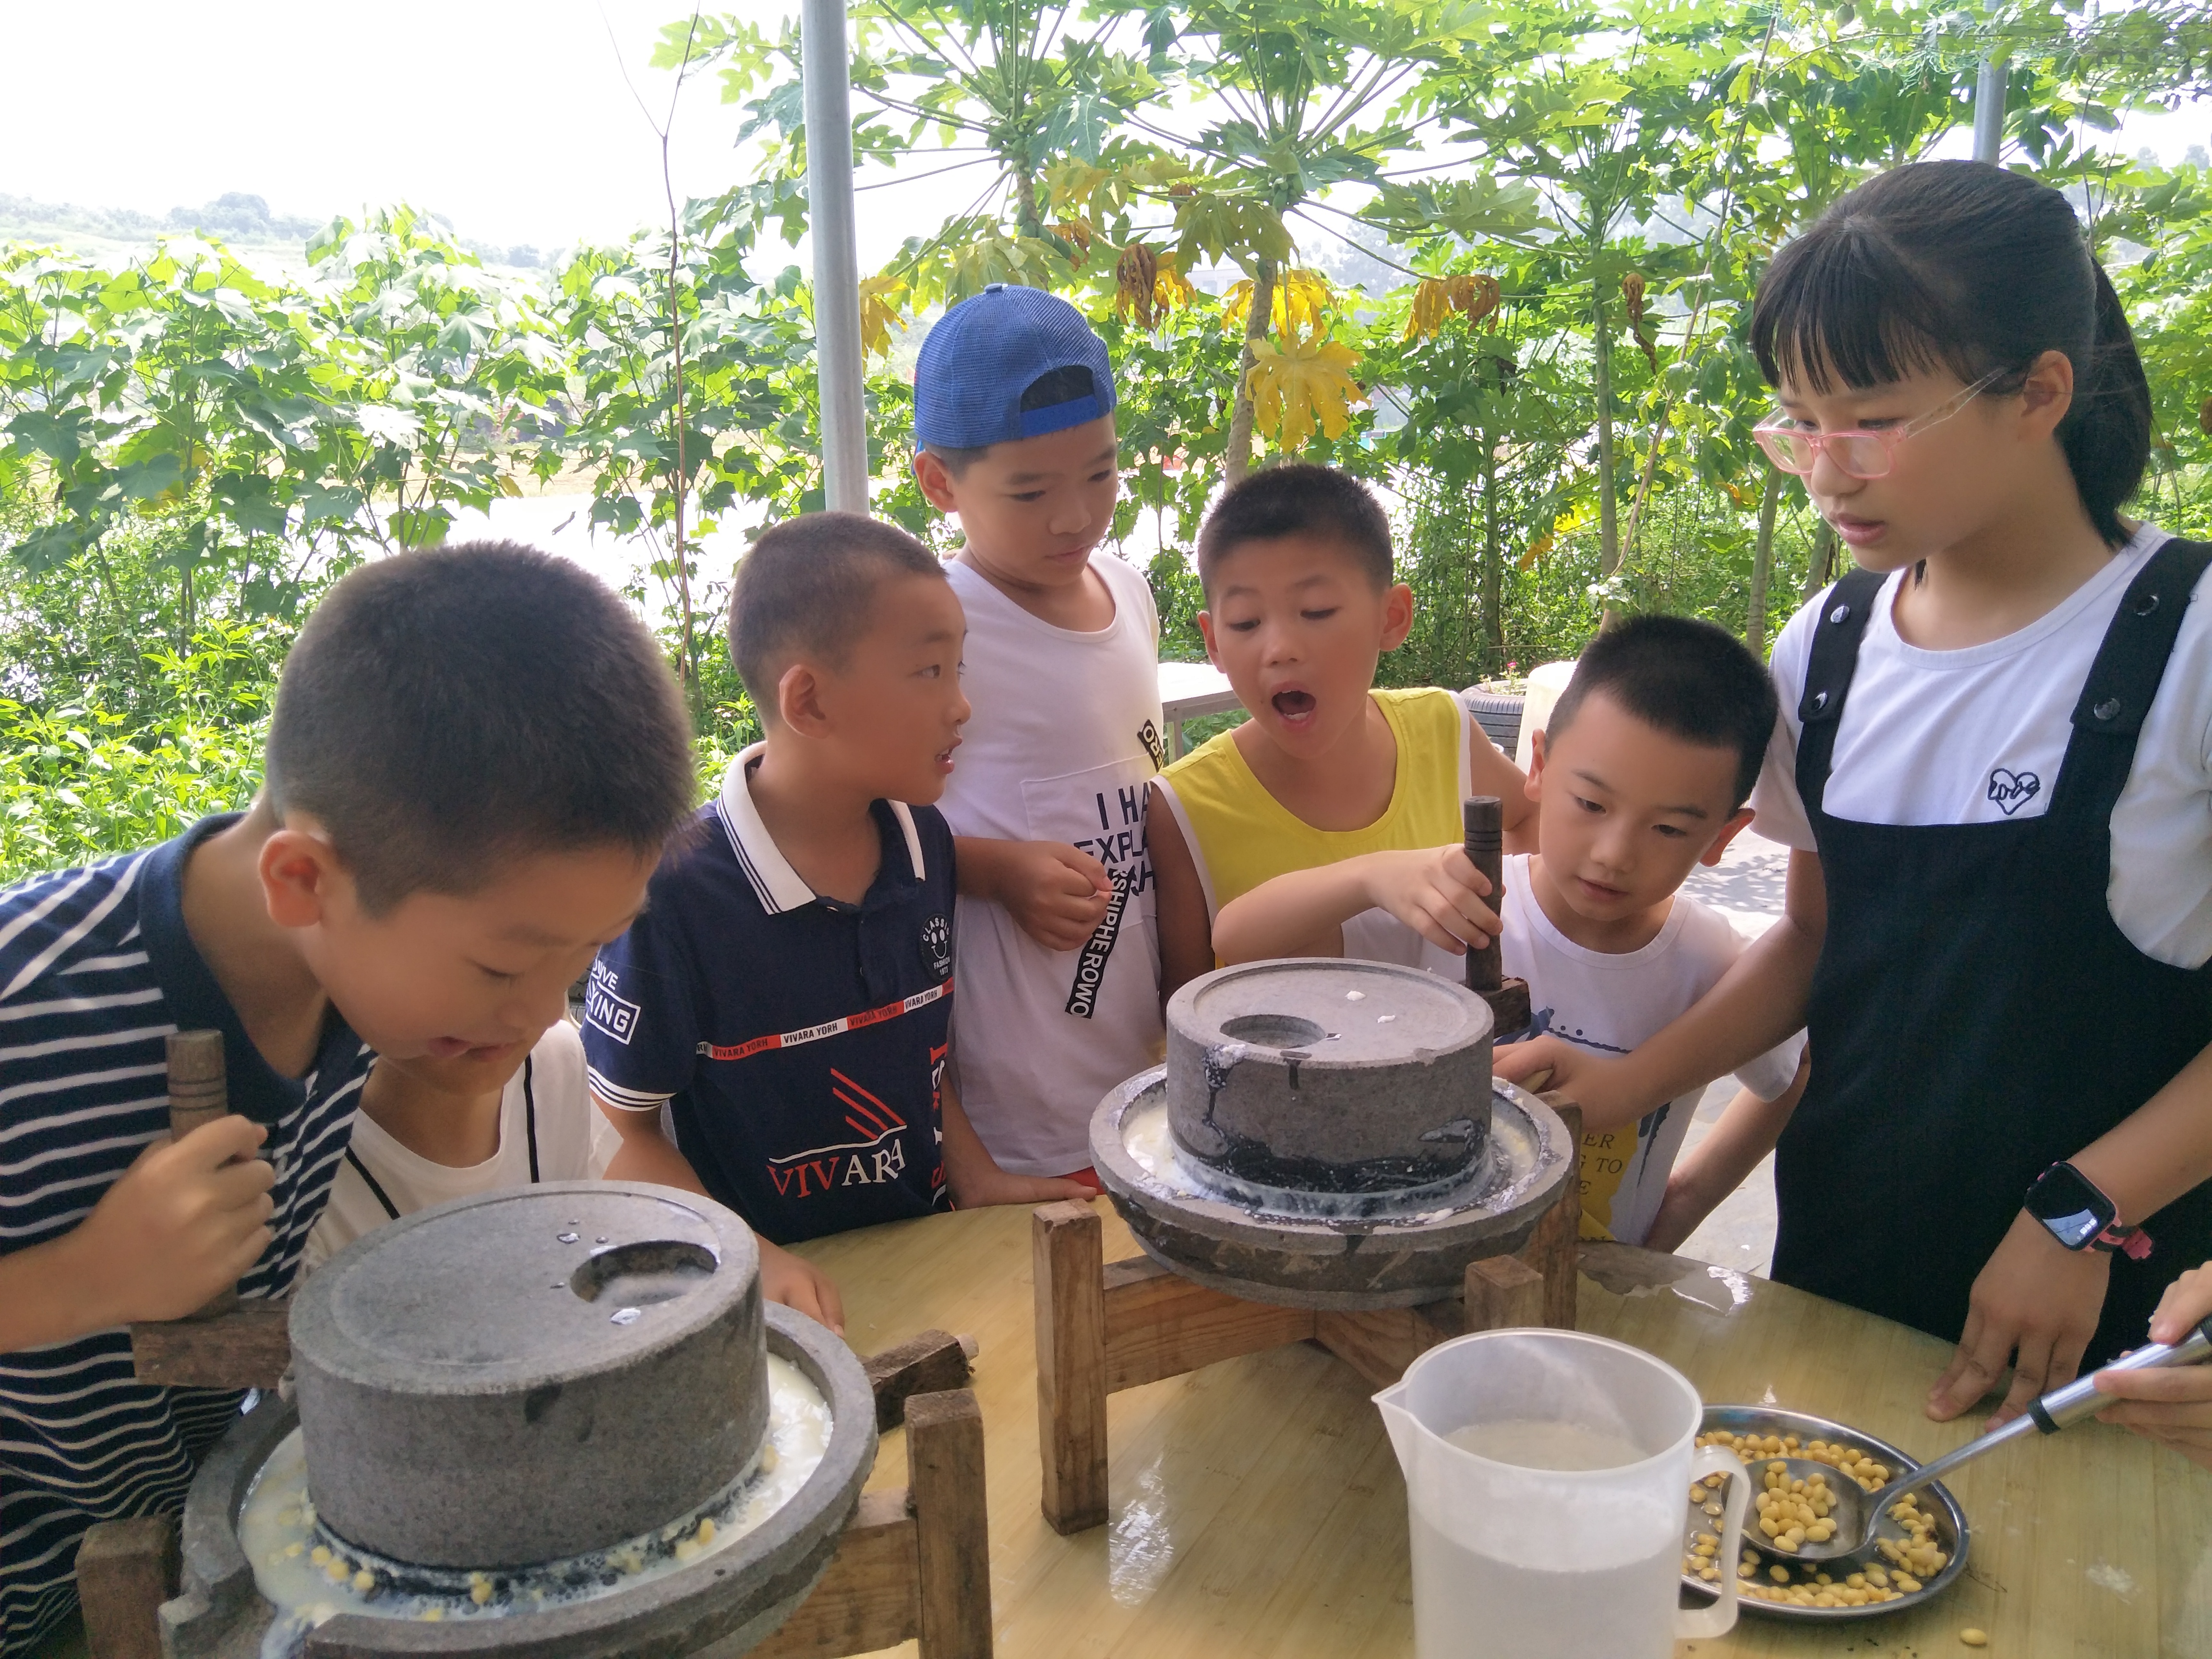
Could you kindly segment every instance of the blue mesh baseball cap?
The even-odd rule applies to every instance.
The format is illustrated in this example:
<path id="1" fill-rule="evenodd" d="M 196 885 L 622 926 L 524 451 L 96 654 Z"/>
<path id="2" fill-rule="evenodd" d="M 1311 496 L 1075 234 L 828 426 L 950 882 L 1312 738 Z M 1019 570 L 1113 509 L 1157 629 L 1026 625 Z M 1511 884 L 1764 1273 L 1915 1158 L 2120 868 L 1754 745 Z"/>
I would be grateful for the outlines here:
<path id="1" fill-rule="evenodd" d="M 945 448 L 970 449 L 1049 434 L 1097 419 L 1111 411 L 1116 404 L 1109 359 L 1104 343 L 1073 306 L 1048 292 L 1026 287 L 994 283 L 948 311 L 927 336 L 919 356 L 915 379 L 915 430 L 921 442 Z M 1023 408 L 1024 394 L 1042 378 L 1059 370 L 1088 370 L 1091 391 L 1040 407 Z"/>

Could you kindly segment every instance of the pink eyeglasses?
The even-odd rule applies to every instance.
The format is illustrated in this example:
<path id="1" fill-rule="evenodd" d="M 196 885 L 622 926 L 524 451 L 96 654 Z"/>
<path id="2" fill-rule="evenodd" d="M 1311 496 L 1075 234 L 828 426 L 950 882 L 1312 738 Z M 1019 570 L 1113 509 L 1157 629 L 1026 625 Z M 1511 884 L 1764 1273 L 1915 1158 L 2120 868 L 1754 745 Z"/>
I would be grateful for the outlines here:
<path id="1" fill-rule="evenodd" d="M 1991 371 L 1936 409 L 1895 428 L 1879 430 L 1853 429 L 1825 433 L 1801 428 L 1780 415 L 1754 428 L 1753 436 L 1776 466 L 1796 476 L 1809 475 L 1823 451 L 1838 469 L 1851 477 L 1868 481 L 1883 477 L 1893 470 L 1895 448 L 1904 441 L 1952 417 L 2008 371 L 2001 368 Z"/>

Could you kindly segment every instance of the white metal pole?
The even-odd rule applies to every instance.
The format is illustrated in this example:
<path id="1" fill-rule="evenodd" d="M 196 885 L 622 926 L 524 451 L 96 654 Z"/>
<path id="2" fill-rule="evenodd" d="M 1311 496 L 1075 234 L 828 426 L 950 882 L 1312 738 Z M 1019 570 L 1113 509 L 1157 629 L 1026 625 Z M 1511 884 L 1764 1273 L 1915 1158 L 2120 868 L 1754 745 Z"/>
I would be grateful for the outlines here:
<path id="1" fill-rule="evenodd" d="M 2002 146 L 2006 100 L 2006 77 L 2002 62 L 1992 56 L 1982 58 L 1978 73 L 1974 111 L 1973 160 L 1994 164 L 1998 161 Z"/>
<path id="2" fill-rule="evenodd" d="M 849 96 L 849 66 L 845 0 L 804 0 L 801 22 L 810 228 L 813 250 L 815 323 L 826 505 L 831 509 L 866 513 L 869 504 Z"/>

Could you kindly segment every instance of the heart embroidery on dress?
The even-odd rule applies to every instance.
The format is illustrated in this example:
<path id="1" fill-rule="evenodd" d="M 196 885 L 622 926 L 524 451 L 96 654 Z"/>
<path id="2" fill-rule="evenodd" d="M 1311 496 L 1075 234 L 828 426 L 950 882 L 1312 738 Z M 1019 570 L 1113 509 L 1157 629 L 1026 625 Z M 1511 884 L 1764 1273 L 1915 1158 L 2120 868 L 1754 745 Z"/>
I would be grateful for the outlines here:
<path id="1" fill-rule="evenodd" d="M 1988 782 L 1987 797 L 2008 817 L 2034 797 L 2040 790 L 2039 776 L 2033 772 L 2014 773 L 2001 767 L 1993 769 Z"/>

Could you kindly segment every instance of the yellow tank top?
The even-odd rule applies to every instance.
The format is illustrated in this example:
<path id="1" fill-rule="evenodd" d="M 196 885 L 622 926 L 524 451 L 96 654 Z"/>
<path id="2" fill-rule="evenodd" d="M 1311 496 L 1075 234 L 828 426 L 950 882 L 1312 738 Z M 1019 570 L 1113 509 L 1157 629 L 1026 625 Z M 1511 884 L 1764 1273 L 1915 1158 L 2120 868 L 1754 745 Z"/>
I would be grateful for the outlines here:
<path id="1" fill-rule="evenodd" d="M 1292 814 L 1272 796 L 1252 772 L 1229 732 L 1218 735 L 1166 769 L 1162 780 L 1171 788 L 1212 914 L 1236 898 L 1277 876 L 1376 851 L 1420 849 L 1460 842 L 1463 835 L 1461 804 L 1466 787 L 1468 740 L 1465 714 L 1454 694 L 1438 688 L 1371 690 L 1396 739 L 1397 767 L 1391 800 L 1382 817 L 1361 829 L 1338 831 L 1315 828 Z"/>

